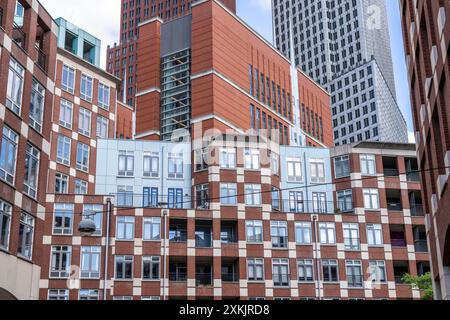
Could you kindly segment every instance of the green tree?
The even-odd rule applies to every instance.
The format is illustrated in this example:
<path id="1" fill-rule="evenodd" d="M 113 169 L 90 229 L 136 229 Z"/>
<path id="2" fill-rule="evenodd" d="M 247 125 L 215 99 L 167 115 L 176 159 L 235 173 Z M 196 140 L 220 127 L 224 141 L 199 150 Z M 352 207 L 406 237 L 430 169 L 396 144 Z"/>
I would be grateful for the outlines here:
<path id="1" fill-rule="evenodd" d="M 413 276 L 409 274 L 405 274 L 402 279 L 402 280 L 405 284 L 409 284 L 416 288 L 417 288 L 421 291 L 422 295 L 422 300 L 433 300 L 433 296 L 432 279 L 431 273 L 430 272 L 420 276 Z"/>

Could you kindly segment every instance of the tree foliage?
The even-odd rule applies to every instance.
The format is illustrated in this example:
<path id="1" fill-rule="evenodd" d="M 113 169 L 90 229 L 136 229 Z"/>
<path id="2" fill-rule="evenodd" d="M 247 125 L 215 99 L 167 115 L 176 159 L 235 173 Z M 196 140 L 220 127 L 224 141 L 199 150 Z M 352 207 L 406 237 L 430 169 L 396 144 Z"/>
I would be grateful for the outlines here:
<path id="1" fill-rule="evenodd" d="M 409 274 L 405 274 L 402 279 L 403 283 L 409 284 L 416 288 L 417 288 L 421 291 L 422 295 L 422 300 L 433 300 L 433 296 L 432 279 L 431 273 L 430 272 L 420 276 L 413 276 Z"/>

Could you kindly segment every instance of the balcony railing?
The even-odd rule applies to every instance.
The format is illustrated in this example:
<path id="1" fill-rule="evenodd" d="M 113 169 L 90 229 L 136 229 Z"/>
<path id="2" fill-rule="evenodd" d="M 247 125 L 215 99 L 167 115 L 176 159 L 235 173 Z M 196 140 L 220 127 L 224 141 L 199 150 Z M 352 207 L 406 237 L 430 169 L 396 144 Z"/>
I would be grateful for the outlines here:
<path id="1" fill-rule="evenodd" d="M 212 246 L 212 233 L 210 233 L 209 238 L 210 239 L 203 239 L 199 237 L 196 236 L 195 243 L 197 248 L 211 248 Z"/>
<path id="2" fill-rule="evenodd" d="M 389 169 L 384 169 L 384 175 L 387 177 L 398 177 L 399 175 L 399 171 L 396 169 L 391 169 L 387 168 Z"/>
<path id="3" fill-rule="evenodd" d="M 24 50 L 26 50 L 26 34 L 21 26 L 17 25 L 14 21 L 13 23 L 13 34 L 12 40 L 19 46 Z"/>
<path id="4" fill-rule="evenodd" d="M 405 239 L 391 239 L 391 245 L 394 247 L 406 247 L 407 245 L 407 243 Z"/>
<path id="5" fill-rule="evenodd" d="M 428 248 L 427 241 L 425 240 L 416 240 L 414 241 L 415 251 L 418 252 L 424 253 L 428 252 Z"/>
<path id="6" fill-rule="evenodd" d="M 169 281 L 178 282 L 186 282 L 187 280 L 187 274 L 185 273 L 169 273 Z"/>
<path id="7" fill-rule="evenodd" d="M 187 231 L 173 231 L 169 230 L 169 240 L 170 242 L 179 243 L 187 242 Z"/>
<path id="8" fill-rule="evenodd" d="M 404 283 L 403 279 L 404 275 L 395 275 L 394 277 L 396 285 L 397 284 L 404 284 Z"/>
<path id="9" fill-rule="evenodd" d="M 222 281 L 225 282 L 239 282 L 239 277 L 237 273 L 222 273 Z"/>
<path id="10" fill-rule="evenodd" d="M 402 205 L 401 203 L 397 202 L 390 202 L 388 201 L 387 205 L 387 209 L 391 211 L 401 211 L 403 210 Z"/>
<path id="11" fill-rule="evenodd" d="M 196 285 L 199 286 L 211 286 L 212 284 L 212 274 L 210 273 L 196 273 Z"/>
<path id="12" fill-rule="evenodd" d="M 413 205 L 411 205 L 411 210 L 410 208 L 411 214 L 411 216 L 416 217 L 420 217 L 424 216 L 424 209 L 423 205 L 415 204 Z"/>
<path id="13" fill-rule="evenodd" d="M 420 182 L 421 178 L 420 177 L 420 173 L 418 172 L 410 172 L 408 173 L 407 174 L 407 181 L 410 182 Z"/>
<path id="14" fill-rule="evenodd" d="M 37 55 L 37 59 L 36 64 L 44 71 L 48 70 L 47 69 L 46 62 L 46 55 L 41 49 L 36 46 Z"/>

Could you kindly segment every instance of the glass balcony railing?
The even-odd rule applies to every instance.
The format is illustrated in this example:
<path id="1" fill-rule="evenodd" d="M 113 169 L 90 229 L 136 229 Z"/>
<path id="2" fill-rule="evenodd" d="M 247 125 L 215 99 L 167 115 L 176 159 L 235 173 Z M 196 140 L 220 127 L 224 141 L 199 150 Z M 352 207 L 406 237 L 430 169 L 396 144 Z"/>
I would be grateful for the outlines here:
<path id="1" fill-rule="evenodd" d="M 423 205 L 419 204 L 412 204 L 410 209 L 411 215 L 411 216 L 416 217 L 421 217 L 425 214 Z"/>
<path id="2" fill-rule="evenodd" d="M 225 282 L 239 282 L 239 277 L 237 273 L 222 273 L 222 281 Z"/>
<path id="3" fill-rule="evenodd" d="M 427 241 L 425 240 L 416 240 L 414 241 L 415 251 L 418 252 L 424 253 L 428 252 L 428 248 Z"/>

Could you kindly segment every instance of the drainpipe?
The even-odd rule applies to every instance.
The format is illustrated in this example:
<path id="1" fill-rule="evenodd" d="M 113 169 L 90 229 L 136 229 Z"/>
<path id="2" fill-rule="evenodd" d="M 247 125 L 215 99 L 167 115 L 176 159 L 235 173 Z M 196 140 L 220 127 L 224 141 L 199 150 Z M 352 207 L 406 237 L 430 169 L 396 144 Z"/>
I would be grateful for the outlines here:
<path id="1" fill-rule="evenodd" d="M 164 247 L 164 255 L 163 270 L 164 268 L 163 275 L 163 300 L 167 299 L 168 284 L 167 273 L 167 241 L 168 243 L 167 234 L 167 222 L 168 210 L 163 210 L 164 222 L 164 239 L 163 243 Z"/>
<path id="2" fill-rule="evenodd" d="M 317 215 L 313 215 L 314 234 L 315 238 L 314 240 L 315 244 L 315 246 L 316 266 L 317 285 L 318 291 L 317 289 L 318 296 L 318 300 L 322 300 L 321 293 L 321 279 L 320 264 L 319 253 L 320 255 L 319 242 L 318 225 L 317 227 L 318 221 L 318 217 Z"/>
<path id="3" fill-rule="evenodd" d="M 112 208 L 111 200 L 109 197 L 107 200 L 107 225 L 106 232 L 105 253 L 104 274 L 103 295 L 103 300 L 107 300 L 107 293 L 108 271 L 109 249 L 110 241 L 110 226 L 111 206 Z"/>

